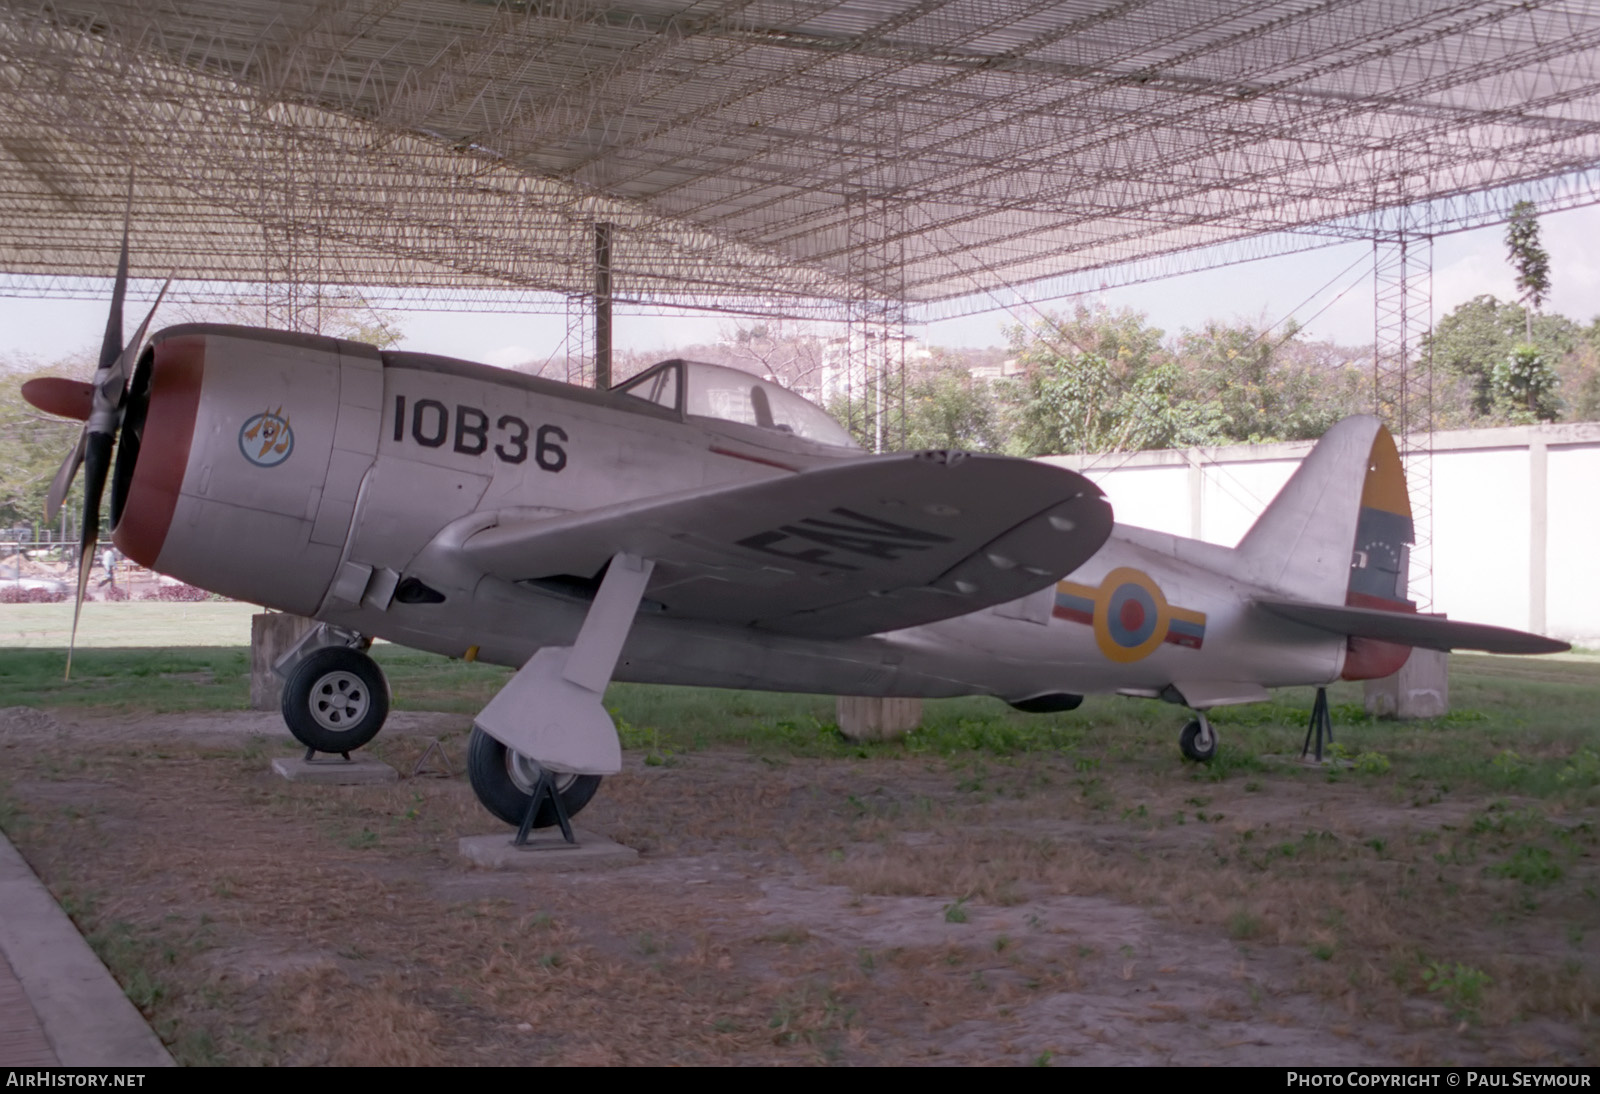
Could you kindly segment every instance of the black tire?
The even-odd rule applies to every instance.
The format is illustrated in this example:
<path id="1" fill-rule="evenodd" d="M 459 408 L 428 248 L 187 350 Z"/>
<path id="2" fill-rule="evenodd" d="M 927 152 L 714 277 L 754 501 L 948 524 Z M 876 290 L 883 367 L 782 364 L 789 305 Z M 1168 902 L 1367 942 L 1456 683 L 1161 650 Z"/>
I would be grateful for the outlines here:
<path id="1" fill-rule="evenodd" d="M 1200 744 L 1201 726 L 1199 720 L 1191 720 L 1182 730 L 1180 736 L 1180 748 L 1185 758 L 1195 762 L 1206 763 L 1214 758 L 1217 745 L 1215 730 L 1212 731 L 1209 747 L 1204 747 Z"/>
<path id="2" fill-rule="evenodd" d="M 537 777 L 537 763 L 509 749 L 502 743 L 474 725 L 470 738 L 467 763 L 469 781 L 480 802 L 495 816 L 510 825 L 520 826 L 531 801 L 533 785 Z M 602 776 L 559 774 L 555 776 L 557 792 L 569 817 L 573 817 L 587 805 L 599 788 Z M 554 805 L 547 800 L 540 805 L 533 828 L 546 828 L 559 824 Z"/>
<path id="3" fill-rule="evenodd" d="M 284 687 L 281 707 L 285 723 L 294 737 L 309 748 L 328 753 L 347 752 L 367 744 L 381 730 L 389 711 L 389 694 L 386 680 L 376 663 L 364 653 L 344 647 L 325 647 L 309 655 L 294 669 Z"/>

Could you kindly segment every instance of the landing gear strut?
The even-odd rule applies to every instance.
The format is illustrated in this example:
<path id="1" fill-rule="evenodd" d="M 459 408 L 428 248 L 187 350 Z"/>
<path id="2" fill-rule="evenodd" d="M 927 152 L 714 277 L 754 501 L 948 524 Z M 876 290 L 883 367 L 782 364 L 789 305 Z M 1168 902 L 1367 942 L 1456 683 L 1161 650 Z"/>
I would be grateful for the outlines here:
<path id="1" fill-rule="evenodd" d="M 1195 719 L 1186 724 L 1181 732 L 1179 742 L 1182 753 L 1189 760 L 1202 763 L 1209 762 L 1215 755 L 1217 744 L 1217 737 L 1205 713 L 1197 711 Z"/>

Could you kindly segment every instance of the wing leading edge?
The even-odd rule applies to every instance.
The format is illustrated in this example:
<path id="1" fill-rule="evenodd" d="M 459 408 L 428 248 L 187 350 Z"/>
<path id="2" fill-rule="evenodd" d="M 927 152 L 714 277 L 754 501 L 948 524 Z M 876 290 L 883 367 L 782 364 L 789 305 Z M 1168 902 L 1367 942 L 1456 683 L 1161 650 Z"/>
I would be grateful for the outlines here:
<path id="1" fill-rule="evenodd" d="M 749 483 L 718 486 L 545 519 L 512 520 L 475 534 L 462 547 L 466 561 L 495 576 L 522 583 L 564 578 L 593 579 L 619 550 L 656 562 L 644 608 L 683 618 L 752 626 L 805 637 L 847 638 L 929 623 L 1020 598 L 1070 573 L 1099 549 L 1112 530 L 1112 511 L 1098 487 L 1072 471 L 1013 458 L 938 451 L 873 457 Z"/>
<path id="2" fill-rule="evenodd" d="M 1534 634 L 1496 626 L 1457 621 L 1437 615 L 1257 598 L 1252 602 L 1256 607 L 1275 617 L 1336 634 L 1376 639 L 1403 645 L 1440 650 L 1467 649 L 1506 654 L 1535 654 L 1563 652 L 1571 648 L 1568 643 Z"/>

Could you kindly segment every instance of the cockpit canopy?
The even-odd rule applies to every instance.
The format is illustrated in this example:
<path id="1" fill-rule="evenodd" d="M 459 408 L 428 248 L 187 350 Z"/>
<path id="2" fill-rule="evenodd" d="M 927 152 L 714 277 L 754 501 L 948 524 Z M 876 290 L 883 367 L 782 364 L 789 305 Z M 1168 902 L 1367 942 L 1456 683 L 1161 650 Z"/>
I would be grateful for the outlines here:
<path id="1" fill-rule="evenodd" d="M 793 435 L 832 446 L 860 448 L 848 431 L 808 400 L 774 383 L 737 369 L 701 362 L 670 360 L 656 365 L 612 390 L 690 415 L 740 423 Z"/>

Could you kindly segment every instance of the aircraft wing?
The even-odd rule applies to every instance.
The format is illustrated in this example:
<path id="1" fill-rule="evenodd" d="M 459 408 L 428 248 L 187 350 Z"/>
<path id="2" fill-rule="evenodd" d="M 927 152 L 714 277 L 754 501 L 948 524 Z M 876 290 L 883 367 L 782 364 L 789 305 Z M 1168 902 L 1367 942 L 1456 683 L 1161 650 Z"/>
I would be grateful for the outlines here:
<path id="1" fill-rule="evenodd" d="M 1254 606 L 1273 616 L 1336 634 L 1376 639 L 1403 645 L 1441 650 L 1467 649 L 1506 654 L 1541 654 L 1568 651 L 1570 644 L 1539 635 L 1496 626 L 1450 620 L 1441 615 L 1389 611 L 1284 600 L 1258 598 L 1253 601 Z"/>
<path id="2" fill-rule="evenodd" d="M 621 550 L 656 562 L 642 610 L 817 638 L 853 637 L 937 621 L 1026 596 L 1071 572 L 1098 550 L 1113 528 L 1112 510 L 1095 484 L 1069 470 L 1007 457 L 936 451 L 865 458 L 751 483 L 721 485 L 551 518 L 506 522 L 473 535 L 462 546 L 467 562 L 501 578 L 582 592 L 592 586 L 610 558 Z"/>

